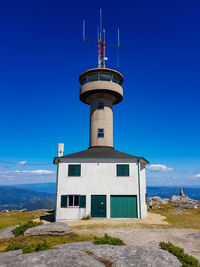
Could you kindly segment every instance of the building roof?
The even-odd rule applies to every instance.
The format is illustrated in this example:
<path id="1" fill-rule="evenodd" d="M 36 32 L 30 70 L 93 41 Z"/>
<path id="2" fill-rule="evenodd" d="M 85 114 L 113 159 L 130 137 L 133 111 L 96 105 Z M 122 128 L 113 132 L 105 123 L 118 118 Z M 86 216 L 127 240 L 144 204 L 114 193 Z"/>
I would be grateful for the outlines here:
<path id="1" fill-rule="evenodd" d="M 97 147 L 96 145 L 96 147 L 92 147 L 86 150 L 70 154 L 62 156 L 63 157 L 55 157 L 53 163 L 56 164 L 58 163 L 58 159 L 63 159 L 82 158 L 111 158 L 132 159 L 134 158 L 140 160 L 144 162 L 144 164 L 148 164 L 150 162 L 146 160 L 146 159 L 142 157 L 138 157 L 133 155 L 118 151 L 111 147 L 101 146 Z"/>

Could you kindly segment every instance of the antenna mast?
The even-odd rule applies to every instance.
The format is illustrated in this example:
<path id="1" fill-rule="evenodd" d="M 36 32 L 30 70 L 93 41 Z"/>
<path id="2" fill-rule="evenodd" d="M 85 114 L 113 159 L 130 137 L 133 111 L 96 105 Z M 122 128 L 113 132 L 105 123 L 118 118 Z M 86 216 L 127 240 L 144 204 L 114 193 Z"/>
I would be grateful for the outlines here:
<path id="1" fill-rule="evenodd" d="M 118 31 L 118 44 L 116 45 L 111 45 L 107 43 L 106 44 L 105 37 L 105 29 L 102 29 L 102 9 L 100 9 L 100 24 L 98 28 L 97 29 L 97 41 L 91 40 L 86 39 L 85 34 L 85 19 L 83 22 L 83 41 L 86 42 L 90 42 L 94 43 L 98 45 L 98 68 L 106 68 L 105 62 L 109 59 L 105 56 L 105 46 L 112 47 L 119 49 L 120 45 L 119 40 L 119 28 Z M 117 62 L 117 67 L 119 67 L 119 62 Z"/>

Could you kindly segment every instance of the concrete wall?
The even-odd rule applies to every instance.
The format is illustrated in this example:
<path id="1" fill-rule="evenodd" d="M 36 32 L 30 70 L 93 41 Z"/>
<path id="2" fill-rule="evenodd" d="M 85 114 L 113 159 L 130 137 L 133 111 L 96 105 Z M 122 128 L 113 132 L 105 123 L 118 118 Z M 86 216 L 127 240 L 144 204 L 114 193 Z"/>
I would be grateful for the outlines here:
<path id="1" fill-rule="evenodd" d="M 57 200 L 56 221 L 73 220 L 81 219 L 83 216 L 90 215 L 91 209 L 91 195 L 107 195 L 107 218 L 110 218 L 110 195 L 137 195 L 138 209 L 138 217 L 139 215 L 139 205 L 138 182 L 138 166 L 137 162 L 133 163 L 129 163 L 130 167 L 130 177 L 116 177 L 116 163 L 97 162 L 95 163 L 81 163 L 81 177 L 68 177 L 68 163 L 58 163 L 58 173 L 57 196 Z M 61 195 L 86 195 L 86 208 L 82 209 L 75 207 L 61 208 Z M 140 182 L 141 194 L 140 194 L 142 202 L 141 203 L 141 212 L 142 218 L 147 215 L 145 202 L 146 184 L 145 170 L 143 169 L 141 172 Z"/>
<path id="2" fill-rule="evenodd" d="M 90 147 L 95 146 L 108 146 L 113 147 L 113 115 L 112 104 L 112 100 L 103 98 L 94 98 L 90 103 Z M 97 133 L 98 135 L 98 129 L 104 129 L 104 138 L 98 138 Z M 104 105 L 104 109 L 100 110 L 98 109 L 98 105 L 101 101 Z"/>

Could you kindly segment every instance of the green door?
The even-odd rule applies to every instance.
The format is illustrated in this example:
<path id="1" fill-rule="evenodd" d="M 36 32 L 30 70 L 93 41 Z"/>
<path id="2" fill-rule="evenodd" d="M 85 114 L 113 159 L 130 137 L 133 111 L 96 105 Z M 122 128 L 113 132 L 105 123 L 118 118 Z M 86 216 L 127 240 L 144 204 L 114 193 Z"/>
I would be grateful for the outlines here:
<path id="1" fill-rule="evenodd" d="M 137 218 L 137 198 L 136 196 L 124 195 L 113 195 L 110 200 L 111 212 L 111 218 Z"/>
<path id="2" fill-rule="evenodd" d="M 91 198 L 91 217 L 97 217 L 106 218 L 106 196 L 104 195 L 92 195 Z"/>

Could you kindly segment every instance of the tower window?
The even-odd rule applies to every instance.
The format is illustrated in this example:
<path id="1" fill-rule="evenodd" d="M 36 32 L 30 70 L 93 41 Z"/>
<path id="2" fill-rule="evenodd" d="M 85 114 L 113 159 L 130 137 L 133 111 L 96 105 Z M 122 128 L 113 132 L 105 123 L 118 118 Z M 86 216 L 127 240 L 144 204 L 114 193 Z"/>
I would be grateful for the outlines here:
<path id="1" fill-rule="evenodd" d="M 111 75 L 104 73 L 100 73 L 100 80 L 105 81 L 111 81 Z"/>
<path id="2" fill-rule="evenodd" d="M 98 138 L 103 138 L 104 136 L 104 129 L 98 129 Z"/>
<path id="3" fill-rule="evenodd" d="M 99 102 L 98 105 L 98 110 L 103 110 L 104 108 L 104 103 L 103 102 Z"/>

